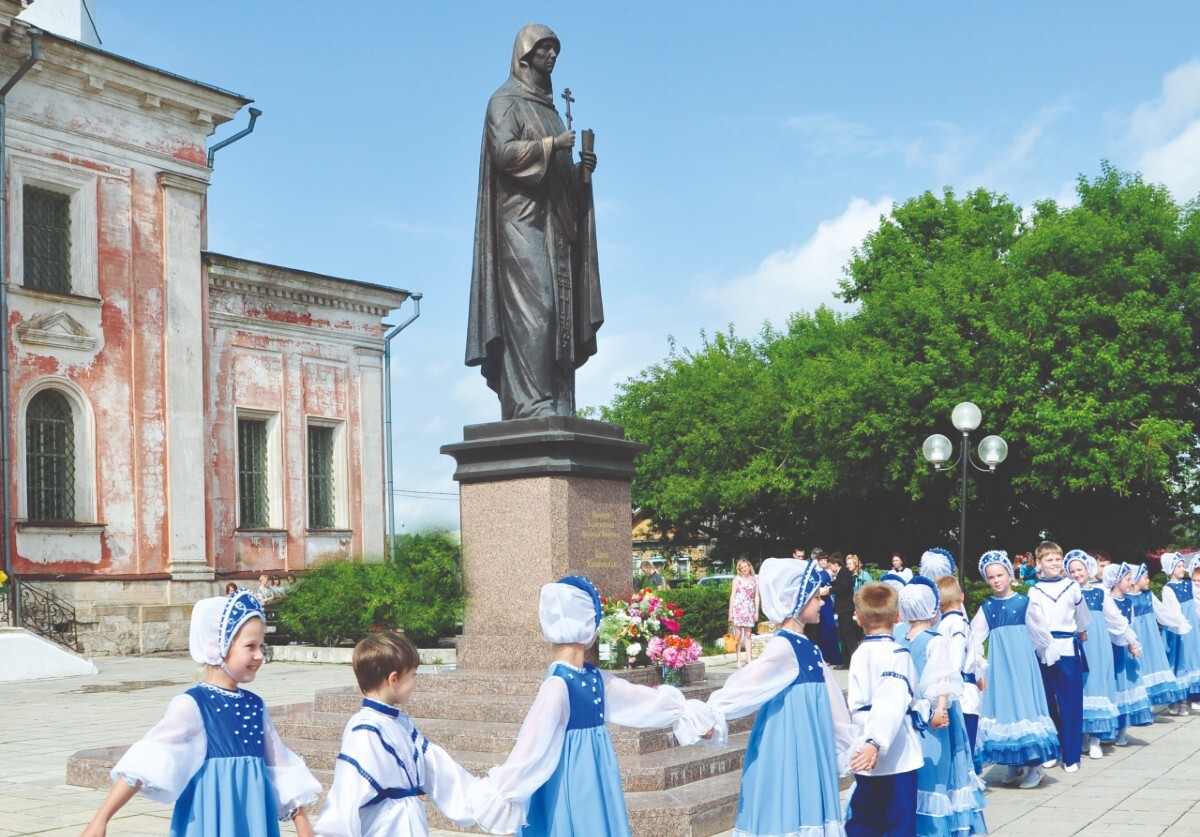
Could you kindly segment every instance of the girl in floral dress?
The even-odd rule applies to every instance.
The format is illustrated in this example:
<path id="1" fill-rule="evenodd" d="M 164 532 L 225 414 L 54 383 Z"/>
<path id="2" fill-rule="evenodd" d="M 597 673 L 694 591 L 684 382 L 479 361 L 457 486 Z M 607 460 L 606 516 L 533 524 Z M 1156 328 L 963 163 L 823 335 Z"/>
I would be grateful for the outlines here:
<path id="1" fill-rule="evenodd" d="M 758 620 L 760 605 L 757 579 L 752 566 L 748 560 L 743 559 L 738 562 L 737 573 L 732 585 L 728 619 L 737 640 L 735 651 L 738 669 L 750 662 L 752 654 L 752 635 Z M 746 657 L 745 663 L 741 659 L 741 653 L 744 646 Z"/>

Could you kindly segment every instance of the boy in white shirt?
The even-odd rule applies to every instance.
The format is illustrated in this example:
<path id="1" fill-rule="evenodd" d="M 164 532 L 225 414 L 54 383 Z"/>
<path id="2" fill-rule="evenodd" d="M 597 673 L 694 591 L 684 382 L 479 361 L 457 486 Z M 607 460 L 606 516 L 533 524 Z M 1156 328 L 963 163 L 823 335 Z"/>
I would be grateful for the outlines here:
<path id="1" fill-rule="evenodd" d="M 1040 580 L 1029 589 L 1030 608 L 1036 608 L 1049 634 L 1038 648 L 1039 635 L 1035 633 L 1035 650 L 1039 659 L 1048 708 L 1058 733 L 1064 768 L 1068 773 L 1078 770 L 1081 755 L 1083 734 L 1083 678 L 1085 662 L 1082 645 L 1091 622 L 1091 614 L 1080 586 L 1063 573 L 1064 553 L 1056 543 L 1043 541 L 1035 552 L 1040 571 Z M 1042 767 L 1053 767 L 1056 762 L 1052 760 Z"/>
<path id="2" fill-rule="evenodd" d="M 916 834 L 917 770 L 924 761 L 916 725 L 930 723 L 937 729 L 949 722 L 944 711 L 931 719 L 932 708 L 928 700 L 916 698 L 918 677 L 908 648 L 897 642 L 891 633 L 899 618 L 897 592 L 884 583 L 874 582 L 865 585 L 855 594 L 855 617 L 866 635 L 850 662 L 848 698 L 856 735 L 850 767 L 855 776 L 855 786 L 849 801 L 849 818 L 846 824 L 846 837 L 867 837 L 872 834 Z"/>

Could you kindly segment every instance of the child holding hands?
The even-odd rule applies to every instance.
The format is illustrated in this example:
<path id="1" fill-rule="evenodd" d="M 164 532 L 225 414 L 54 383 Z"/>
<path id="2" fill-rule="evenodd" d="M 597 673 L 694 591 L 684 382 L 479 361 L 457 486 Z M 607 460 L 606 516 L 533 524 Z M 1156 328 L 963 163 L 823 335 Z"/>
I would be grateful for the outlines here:
<path id="1" fill-rule="evenodd" d="M 152 800 L 175 805 L 169 833 L 172 837 L 278 837 L 280 820 L 292 818 L 300 837 L 313 834 L 303 806 L 316 800 L 321 788 L 302 760 L 283 745 L 260 696 L 239 687 L 253 681 L 264 660 L 265 613 L 256 595 L 241 589 L 232 595 L 203 599 L 193 606 L 188 647 L 194 660 L 205 665 L 205 680 L 172 700 L 163 719 L 125 753 L 110 773 L 116 784 L 84 833 L 84 837 L 103 836 L 111 818 L 139 791 Z"/>
<path id="2" fill-rule="evenodd" d="M 415 684 L 420 655 L 408 639 L 395 633 L 379 633 L 366 638 L 356 645 L 351 663 L 363 697 L 362 708 L 347 721 L 334 771 L 333 783 L 315 827 L 317 837 L 421 837 L 429 834 L 422 795 L 427 795 L 448 818 L 464 828 L 478 823 L 470 805 L 470 790 L 480 781 L 458 765 L 444 749 L 424 738 L 400 707 L 407 703 Z M 493 812 L 497 821 L 510 823 L 520 817 L 520 809 L 500 806 Z M 493 823 L 479 823 L 487 831 Z"/>
<path id="3" fill-rule="evenodd" d="M 712 730 L 711 716 L 702 702 L 685 700 L 681 691 L 666 684 L 655 689 L 630 683 L 585 662 L 585 652 L 595 642 L 602 614 L 600 596 L 590 581 L 580 576 L 569 576 L 541 588 L 539 614 L 543 634 L 554 646 L 554 660 L 505 763 L 496 767 L 471 790 L 471 811 L 498 834 L 513 830 L 524 837 L 629 837 L 630 830 L 616 756 L 605 722 L 638 728 L 671 727 L 680 744 L 691 744 Z"/>
<path id="4" fill-rule="evenodd" d="M 846 832 L 849 837 L 876 837 L 883 834 L 916 834 L 918 797 L 917 772 L 924 760 L 917 726 L 926 727 L 934 712 L 928 700 L 917 697 L 918 677 L 909 649 L 898 643 L 892 633 L 899 620 L 898 595 L 892 587 L 879 581 L 864 585 L 855 596 L 856 618 L 866 635 L 850 664 L 849 697 L 855 737 L 850 768 L 855 775 L 855 784 L 849 802 Z M 945 724 L 944 712 L 936 722 Z"/>
<path id="5" fill-rule="evenodd" d="M 815 644 L 803 636 L 803 625 L 819 623 L 821 577 L 816 562 L 792 559 L 767 559 L 759 570 L 760 592 L 764 615 L 781 626 L 758 658 L 730 676 L 723 687 L 712 694 L 708 702 L 715 726 L 713 746 L 727 745 L 727 721 L 758 712 L 745 757 L 734 833 L 746 837 L 794 834 L 841 834 L 842 814 L 839 798 L 839 774 L 846 771 L 851 741 L 850 720 L 841 691 Z"/>

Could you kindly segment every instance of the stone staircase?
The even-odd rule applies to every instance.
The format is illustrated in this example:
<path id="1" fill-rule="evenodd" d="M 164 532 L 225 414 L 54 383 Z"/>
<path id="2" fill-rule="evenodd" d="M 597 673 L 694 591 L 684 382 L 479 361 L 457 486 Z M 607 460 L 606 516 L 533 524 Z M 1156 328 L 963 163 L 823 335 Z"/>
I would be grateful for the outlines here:
<path id="1" fill-rule="evenodd" d="M 669 730 L 638 730 L 609 726 L 618 758 L 634 837 L 705 837 L 732 828 L 737 805 L 740 774 L 753 716 L 730 723 L 730 747 L 718 750 L 700 745 L 680 747 Z M 405 710 L 428 739 L 446 748 L 464 768 L 478 775 L 503 762 L 515 742 L 519 728 L 543 680 L 544 671 L 489 672 L 472 670 L 419 674 L 413 696 Z M 361 706 L 361 698 L 354 688 L 318 690 L 313 702 L 271 707 L 272 719 L 288 746 L 303 757 L 316 777 L 328 788 L 345 721 Z M 125 746 L 77 752 L 68 762 L 68 783 L 90 787 L 108 788 L 108 773 Z M 694 683 L 681 687 L 689 698 L 705 699 L 719 685 L 704 680 L 702 665 L 689 672 Z M 459 830 L 428 803 L 430 827 Z"/>

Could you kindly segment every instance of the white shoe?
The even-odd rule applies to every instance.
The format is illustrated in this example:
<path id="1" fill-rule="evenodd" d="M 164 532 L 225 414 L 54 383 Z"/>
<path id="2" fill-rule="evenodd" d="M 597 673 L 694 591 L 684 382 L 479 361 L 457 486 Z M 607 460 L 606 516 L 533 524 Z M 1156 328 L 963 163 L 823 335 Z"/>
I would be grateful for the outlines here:
<path id="1" fill-rule="evenodd" d="M 1187 716 L 1190 714 L 1189 705 L 1186 701 L 1178 704 L 1178 715 L 1183 716 Z"/>
<path id="2" fill-rule="evenodd" d="M 1129 745 L 1127 734 L 1124 730 L 1118 731 L 1118 733 L 1114 742 L 1115 745 L 1123 747 Z"/>
<path id="3" fill-rule="evenodd" d="M 1103 758 L 1103 753 L 1101 747 L 1101 743 L 1098 738 L 1092 737 L 1088 752 L 1089 757 L 1093 759 L 1099 759 Z"/>
<path id="4" fill-rule="evenodd" d="M 1168 708 L 1167 712 L 1169 715 L 1176 716 L 1182 714 L 1181 707 L 1177 704 L 1171 704 Z"/>
<path id="5" fill-rule="evenodd" d="M 1064 771 L 1069 774 L 1077 772 L 1081 766 L 1078 763 L 1070 765 L 1064 765 Z"/>
<path id="6" fill-rule="evenodd" d="M 1001 781 L 1002 784 L 1011 784 L 1024 779 L 1028 772 L 1029 768 L 1024 766 L 1009 765 L 1004 777 Z"/>
<path id="7" fill-rule="evenodd" d="M 1200 703 L 1192 702 L 1190 705 L 1191 712 L 1195 712 L 1200 713 Z"/>
<path id="8" fill-rule="evenodd" d="M 1051 769 L 1055 767 L 1058 763 L 1058 759 L 1051 759 L 1047 761 L 1042 763 L 1041 767 L 1045 769 Z"/>
<path id="9" fill-rule="evenodd" d="M 1019 788 L 1024 789 L 1031 789 L 1037 787 L 1045 776 L 1044 770 L 1041 766 L 1037 766 L 1030 769 L 1026 776 L 1019 784 Z"/>

